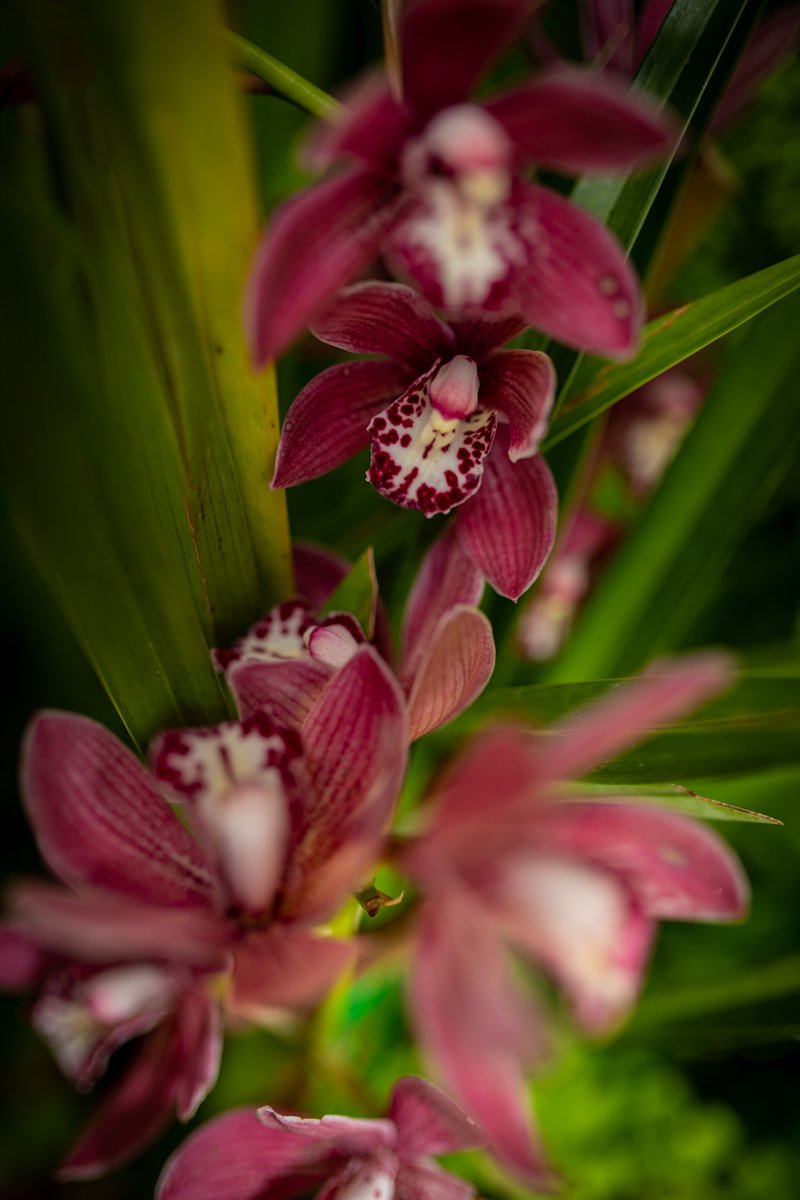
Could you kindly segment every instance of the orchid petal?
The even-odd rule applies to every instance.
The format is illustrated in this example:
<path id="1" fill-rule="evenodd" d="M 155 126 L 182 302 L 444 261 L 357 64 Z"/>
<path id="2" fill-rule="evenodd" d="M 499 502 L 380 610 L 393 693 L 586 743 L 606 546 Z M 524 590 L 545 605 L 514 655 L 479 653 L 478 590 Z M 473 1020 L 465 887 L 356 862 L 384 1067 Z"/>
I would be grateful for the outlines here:
<path id="1" fill-rule="evenodd" d="M 337 1156 L 325 1147 L 317 1148 L 280 1130 L 265 1128 L 252 1109 L 231 1111 L 206 1123 L 191 1135 L 168 1160 L 157 1184 L 156 1200 L 260 1200 L 267 1194 L 281 1200 L 310 1191 L 323 1182 L 337 1160 Z"/>
<path id="2" fill-rule="evenodd" d="M 556 853 L 563 853 L 611 871 L 625 881 L 650 917 L 665 919 L 707 921 L 738 919 L 745 914 L 749 897 L 748 883 L 738 860 L 724 841 L 700 822 L 683 815 L 649 805 L 630 803 L 568 803 L 547 806 L 542 812 L 540 840 Z"/>
<path id="3" fill-rule="evenodd" d="M 283 425 L 272 486 L 276 488 L 293 486 L 324 474 L 338 466 L 370 443 L 368 429 L 371 418 L 409 386 L 409 372 L 392 361 L 369 360 L 332 366 L 313 378 L 292 403 Z"/>
<path id="4" fill-rule="evenodd" d="M 411 680 L 414 675 L 432 634 L 445 614 L 456 605 L 478 606 L 484 590 L 484 578 L 464 552 L 451 525 L 425 555 L 407 601 L 404 619 L 402 680 Z"/>
<path id="5" fill-rule="evenodd" d="M 352 957 L 352 947 L 345 941 L 313 935 L 300 929 L 274 922 L 268 929 L 251 932 L 235 946 L 233 974 L 226 1006 L 231 1011 L 252 1020 L 263 1019 L 265 1013 L 275 1009 L 309 1007 L 324 995 L 346 968 Z"/>
<path id="6" fill-rule="evenodd" d="M 568 200 L 549 190 L 523 183 L 521 204 L 528 207 L 530 221 L 535 232 L 531 235 L 531 258 L 524 272 L 518 277 L 520 306 L 527 319 L 550 336 L 571 346 L 612 357 L 628 357 L 634 350 L 641 320 L 641 300 L 638 281 L 617 240 L 601 223 Z"/>
<path id="7" fill-rule="evenodd" d="M 440 1067 L 446 1081 L 487 1134 L 490 1148 L 516 1176 L 536 1186 L 550 1179 L 528 1113 L 521 1065 L 533 1056 L 536 1045 L 534 1015 L 508 977 L 506 957 L 497 927 L 464 895 L 451 890 L 428 903 L 421 922 L 419 948 L 412 967 L 410 1000 L 412 1015 L 422 1043 Z"/>
<path id="8" fill-rule="evenodd" d="M 529 324 L 522 316 L 496 317 L 481 314 L 471 318 L 450 320 L 450 327 L 453 331 L 458 346 L 461 352 L 480 362 L 488 354 L 525 331 Z"/>
<path id="9" fill-rule="evenodd" d="M 484 460 L 493 442 L 496 424 L 495 414 L 479 409 L 465 419 L 447 419 L 432 406 L 429 397 L 429 386 L 436 371 L 434 367 L 428 374 L 415 381 L 407 391 L 370 422 L 369 429 L 372 439 L 371 460 L 367 478 L 380 493 L 402 507 L 417 508 L 427 516 L 447 512 L 470 497 L 480 487 Z"/>
<path id="10" fill-rule="evenodd" d="M 36 942 L 23 934 L 7 926 L 0 926 L 0 990 L 12 992 L 21 991 L 37 985 L 46 973 L 52 959 Z"/>
<path id="11" fill-rule="evenodd" d="M 138 900 L 169 906 L 202 906 L 210 903 L 212 883 L 206 859 L 200 847 L 178 822 L 142 764 L 110 732 L 89 719 L 52 711 L 36 717 L 28 732 L 23 750 L 22 787 L 26 808 L 42 854 L 51 869 L 68 884 L 106 888 Z"/>
<path id="12" fill-rule="evenodd" d="M 268 1105 L 258 1109 L 258 1118 L 268 1130 L 285 1131 L 288 1135 L 313 1142 L 333 1144 L 343 1157 L 367 1156 L 388 1149 L 394 1149 L 396 1141 L 396 1130 L 391 1120 L 355 1118 L 337 1115 L 327 1115 L 319 1119 L 301 1117 L 289 1114 L 280 1114 Z"/>
<path id="13" fill-rule="evenodd" d="M 428 370 L 437 358 L 453 355 L 454 339 L 449 329 L 436 316 L 430 305 L 413 289 L 398 283 L 368 282 L 348 287 L 338 294 L 333 305 L 312 324 L 312 331 L 317 338 L 331 345 L 355 353 L 386 355 L 411 371 L 415 377 Z"/>
<path id="14" fill-rule="evenodd" d="M 181 1065 L 175 1080 L 175 1109 L 179 1120 L 186 1121 L 192 1117 L 202 1101 L 214 1086 L 219 1072 L 223 1043 L 220 1006 L 216 999 L 199 986 L 185 990 L 175 1021 L 176 1057 Z"/>
<path id="15" fill-rule="evenodd" d="M 555 394 L 556 379 L 552 361 L 546 354 L 525 350 L 496 351 L 482 362 L 480 369 L 480 404 L 503 413 L 508 421 L 511 436 L 508 453 L 511 463 L 536 455 L 540 441 L 545 433 Z"/>
<path id="16" fill-rule="evenodd" d="M 541 165 L 574 174 L 609 173 L 639 169 L 667 155 L 677 143 L 678 135 L 671 123 L 645 94 L 632 93 L 619 81 L 590 71 L 560 67 L 540 73 L 529 83 L 487 102 L 486 109 L 502 125 L 522 156 Z"/>
<path id="17" fill-rule="evenodd" d="M 410 112 L 394 100 L 381 74 L 369 74 L 341 95 L 342 106 L 332 117 L 316 125 L 304 157 L 309 167 L 318 171 L 325 170 L 341 157 L 351 156 L 364 162 L 378 171 L 389 173 L 394 169 L 409 130 Z"/>
<path id="18" fill-rule="evenodd" d="M 312 611 L 318 612 L 351 569 L 351 564 L 344 558 L 325 547 L 305 542 L 295 542 L 292 549 L 294 567 L 298 588 L 303 597 L 307 600 Z"/>
<path id="19" fill-rule="evenodd" d="M 476 609 L 458 604 L 447 612 L 431 635 L 431 639 L 419 662 L 408 697 L 409 736 L 412 741 L 455 718 L 483 691 L 491 676 L 495 662 L 495 649 L 491 625 L 487 618 Z"/>
<path id="20" fill-rule="evenodd" d="M 515 600 L 530 587 L 543 567 L 555 540 L 558 499 L 551 473 L 540 455 L 513 464 L 508 457 L 508 432 L 501 427 L 498 433 L 498 444 L 487 460 L 481 489 L 459 513 L 457 531 L 464 550 L 498 593 Z"/>
<path id="21" fill-rule="evenodd" d="M 395 1083 L 392 1095 L 389 1116 L 397 1128 L 397 1153 L 403 1158 L 425 1155 L 438 1155 L 482 1147 L 486 1143 L 482 1131 L 447 1095 L 428 1081 L 418 1077 L 404 1077 Z"/>
<path id="22" fill-rule="evenodd" d="M 292 662 L 278 663 L 246 662 L 234 665 L 230 671 L 227 681 L 236 699 L 240 715 L 243 720 L 260 711 L 266 711 L 279 725 L 289 729 L 298 729 L 331 676 L 331 667 L 309 658 Z"/>
<path id="23" fill-rule="evenodd" d="M 386 226 L 392 218 L 397 185 L 365 168 L 346 172 L 305 191 L 283 204 L 276 212 L 261 243 L 250 276 L 245 303 L 245 320 L 253 362 L 260 367 L 283 350 L 329 303 L 333 296 L 375 257 Z"/>
<path id="24" fill-rule="evenodd" d="M 542 781 L 580 777 L 592 768 L 613 758 L 651 733 L 697 707 L 730 685 L 733 677 L 732 660 L 723 653 L 706 652 L 655 662 L 635 680 L 620 686 L 596 702 L 586 706 L 550 729 L 542 740 L 538 756 L 537 774 Z"/>
<path id="25" fill-rule="evenodd" d="M 137 964 L 93 972 L 89 968 L 78 966 L 67 967 L 52 974 L 32 1010 L 31 1021 L 33 1028 L 48 1045 L 62 1072 L 82 1091 L 91 1088 L 105 1071 L 112 1053 L 131 1039 L 150 1032 L 169 1015 L 173 1007 L 178 980 L 173 972 L 147 965 Z"/>
<path id="26" fill-rule="evenodd" d="M 376 853 L 385 832 L 405 771 L 407 738 L 404 700 L 395 679 L 372 647 L 363 647 L 334 675 L 307 716 L 302 728 L 310 790 L 297 845 L 292 855 L 282 911 L 323 914 L 335 907 L 349 887 L 353 886 Z"/>
<path id="27" fill-rule="evenodd" d="M 95 1179 L 112 1168 L 122 1165 L 155 1139 L 168 1122 L 174 1109 L 176 1088 L 176 1074 L 180 1066 L 172 1040 L 173 1028 L 171 1022 L 162 1024 L 143 1041 L 134 1060 L 98 1110 L 58 1172 L 59 1179 L 66 1180 Z"/>
<path id="28" fill-rule="evenodd" d="M 603 1032 L 616 1023 L 632 1007 L 640 989 L 654 933 L 653 925 L 623 882 L 615 875 L 574 860 L 535 856 L 520 857 L 506 866 L 502 878 L 502 895 L 493 892 L 492 904 L 508 936 L 552 974 L 568 994 L 577 1022 L 590 1032 Z M 550 849 L 543 837 L 542 849 Z"/>
<path id="29" fill-rule="evenodd" d="M 440 1168 L 434 1163 L 401 1161 L 395 1183 L 395 1200 L 473 1200 L 476 1194 L 473 1186 L 462 1179 Z"/>
<path id="30" fill-rule="evenodd" d="M 76 895 L 56 886 L 36 881 L 18 883 L 10 892 L 11 926 L 20 936 L 53 953 L 70 956 L 80 961 L 101 963 L 148 959 L 182 963 L 208 969 L 221 969 L 225 963 L 229 934 L 227 924 L 209 910 L 169 908 L 146 905 L 107 893 L 98 892 Z"/>
<path id="31" fill-rule="evenodd" d="M 411 0 L 403 19 L 400 33 L 403 98 L 414 109 L 421 112 L 433 112 L 466 99 L 477 81 L 522 28 L 529 7 L 525 0 Z"/>
<path id="32" fill-rule="evenodd" d="M 800 8 L 795 4 L 775 12 L 762 22 L 752 35 L 733 74 L 712 121 L 712 132 L 739 116 L 754 98 L 761 83 L 797 50 L 800 39 Z"/>

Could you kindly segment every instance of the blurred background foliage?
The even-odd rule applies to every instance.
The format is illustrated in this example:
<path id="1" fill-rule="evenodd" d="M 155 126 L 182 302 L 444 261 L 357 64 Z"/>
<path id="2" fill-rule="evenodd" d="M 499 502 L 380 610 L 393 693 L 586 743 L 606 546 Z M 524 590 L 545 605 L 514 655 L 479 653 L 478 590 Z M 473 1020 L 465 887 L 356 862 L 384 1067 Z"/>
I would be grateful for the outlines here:
<path id="1" fill-rule="evenodd" d="M 664 926 L 641 1007 L 627 1027 L 605 1045 L 580 1044 L 560 1020 L 554 1068 L 535 1085 L 536 1104 L 546 1140 L 575 1200 L 751 1200 L 796 1194 L 800 1170 L 800 828 L 796 816 L 800 769 L 800 748 L 773 767 L 756 758 L 752 774 L 730 776 L 721 762 L 711 776 L 673 779 L 704 795 L 771 814 L 785 827 L 727 822 L 721 828 L 741 856 L 753 884 L 753 914 L 736 928 Z M 634 518 L 641 555 L 609 572 L 609 587 L 625 598 L 625 569 L 642 589 L 634 653 L 622 622 L 613 653 L 604 639 L 605 618 L 586 613 L 562 662 L 544 669 L 522 661 L 515 650 L 515 607 L 493 596 L 485 602 L 502 650 L 497 682 L 503 685 L 599 678 L 634 668 L 651 652 L 711 643 L 734 646 L 749 666 L 793 678 L 800 671 L 797 582 L 800 541 L 800 473 L 791 469 L 797 450 L 797 304 L 789 300 L 709 351 L 710 369 L 719 381 L 731 378 L 749 415 L 742 441 L 719 479 L 715 503 L 699 514 L 680 511 L 686 529 L 649 590 L 641 584 L 649 547 L 661 543 L 647 532 L 659 495 Z M 750 112 L 703 151 L 685 207 L 694 221 L 690 253 L 676 224 L 650 275 L 653 312 L 683 303 L 800 252 L 800 66 L 791 62 L 767 83 Z M 424 1068 L 410 1042 L 402 1003 L 402 909 L 385 911 L 369 932 L 389 923 L 385 961 L 327 1003 L 310 1030 L 234 1031 L 226 1048 L 220 1081 L 195 1120 L 235 1105 L 265 1102 L 372 1116 L 380 1110 L 397 1075 Z M 45 705 L 89 713 L 123 733 L 121 722 L 21 543 L 10 497 L 0 494 L 0 546 L 7 576 L 0 597 L 7 698 L 1 732 L 4 874 L 37 871 L 37 858 L 14 784 L 19 738 L 32 711 Z M 26 1023 L 23 1000 L 2 999 L 3 1098 L 0 1113 L 0 1192 L 17 1200 L 61 1195 L 66 1200 L 131 1200 L 149 1195 L 164 1159 L 186 1132 L 177 1126 L 134 1165 L 102 1182 L 56 1185 L 49 1176 L 91 1108 L 92 1098 L 76 1097 Z M 353 559 L 373 544 L 381 589 L 395 624 L 421 554 L 437 529 L 418 514 L 394 510 L 361 482 L 365 463 L 359 460 L 287 496 L 293 535 L 321 541 Z M 334 91 L 380 54 L 380 13 L 371 0 L 242 0 L 230 6 L 230 25 L 323 88 Z M 259 201 L 264 213 L 306 180 L 296 152 L 310 124 L 305 115 L 275 96 L 247 95 L 247 117 L 254 136 Z M 333 359 L 331 351 L 307 338 L 278 365 L 279 398 L 283 411 L 307 379 Z M 444 751 L 459 736 L 457 729 L 418 747 L 409 778 L 407 808 Z M 474 1155 L 458 1164 L 490 1198 L 521 1194 Z M 680 499 L 681 471 L 691 500 L 692 472 L 706 469 L 681 454 L 663 484 Z M 0 48 L 4 62 L 18 52 L 10 11 L 0 5 Z M 798 715 L 778 706 L 748 733 L 785 723 L 787 746 Z M 517 49 L 500 71 L 512 76 L 528 68 L 524 51 Z M 685 619 L 672 624 L 667 618 L 684 593 L 694 594 Z M 575 456 L 553 454 L 554 465 L 570 478 Z M 599 591 L 592 603 L 613 607 L 613 592 Z M 735 513 L 735 538 L 722 536 L 729 512 Z M 387 892 L 403 885 L 387 874 L 377 879 Z M 774 430 L 771 442 L 759 430 L 761 412 Z M 740 477 L 745 493 L 728 489 Z"/>

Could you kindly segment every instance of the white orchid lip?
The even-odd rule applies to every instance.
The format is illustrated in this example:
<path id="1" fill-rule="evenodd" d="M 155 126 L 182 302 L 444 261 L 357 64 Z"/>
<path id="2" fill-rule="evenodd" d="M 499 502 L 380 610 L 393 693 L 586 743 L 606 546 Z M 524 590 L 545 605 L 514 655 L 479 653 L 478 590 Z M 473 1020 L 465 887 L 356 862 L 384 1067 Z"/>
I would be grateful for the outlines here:
<path id="1" fill-rule="evenodd" d="M 478 407 L 479 379 L 477 365 L 470 357 L 458 355 L 441 367 L 429 384 L 429 398 L 432 406 L 448 420 L 462 420 L 472 415 Z"/>

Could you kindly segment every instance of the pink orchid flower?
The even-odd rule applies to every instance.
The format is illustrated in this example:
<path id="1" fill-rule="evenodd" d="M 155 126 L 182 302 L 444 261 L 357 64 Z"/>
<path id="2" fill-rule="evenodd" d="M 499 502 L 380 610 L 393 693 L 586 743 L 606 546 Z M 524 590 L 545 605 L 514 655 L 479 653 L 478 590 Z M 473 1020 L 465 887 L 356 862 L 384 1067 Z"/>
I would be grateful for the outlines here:
<path id="1" fill-rule="evenodd" d="M 537 452 L 553 400 L 555 378 L 550 358 L 539 352 L 498 348 L 523 328 L 522 322 L 479 319 L 444 325 L 424 299 L 402 284 L 364 283 L 342 291 L 335 308 L 315 323 L 314 332 L 322 341 L 353 352 L 381 354 L 382 358 L 332 366 L 313 379 L 294 400 L 284 423 L 272 486 L 289 487 L 326 473 L 372 441 L 371 463 L 367 476 L 380 493 L 402 506 L 418 508 L 428 517 L 458 508 L 457 528 L 460 544 L 477 567 L 499 593 L 516 600 L 536 578 L 553 546 L 558 500 L 550 471 Z"/>
<path id="2" fill-rule="evenodd" d="M 175 816 L 150 772 L 111 733 L 87 719 L 63 713 L 40 714 L 30 729 L 23 752 L 23 798 L 43 857 L 67 888 L 41 882 L 20 883 L 12 893 L 11 916 L 4 932 L 2 981 L 9 987 L 41 986 L 32 1019 L 69 1077 L 85 1088 L 101 1075 L 112 1051 L 132 1038 L 142 1037 L 137 1053 L 64 1165 L 64 1177 L 92 1177 L 130 1157 L 156 1136 L 173 1112 L 187 1120 L 214 1082 L 221 1048 L 220 1008 L 249 1020 L 278 1009 L 306 1008 L 325 992 L 350 959 L 348 944 L 314 932 L 314 926 L 334 912 L 378 853 L 402 778 L 406 759 L 405 710 L 399 686 L 373 649 L 362 646 L 320 693 L 298 732 L 281 729 L 266 713 L 255 713 L 244 721 L 162 734 L 153 747 L 154 775 L 185 803 L 196 839 Z"/>
<path id="3" fill-rule="evenodd" d="M 426 834 L 406 851 L 404 863 L 425 894 L 410 982 L 411 1011 L 418 1034 L 451 1089 L 484 1129 L 502 1163 L 529 1184 L 546 1184 L 549 1174 L 528 1115 L 522 1071 L 542 1053 L 546 1023 L 509 973 L 509 948 L 536 962 L 565 992 L 579 1026 L 593 1034 L 609 1030 L 629 1011 L 639 992 L 659 919 L 713 921 L 738 919 L 747 907 L 748 888 L 740 866 L 724 842 L 697 821 L 672 811 L 619 798 L 596 803 L 566 784 L 708 698 L 728 683 L 731 669 L 723 656 L 707 654 L 655 665 L 639 679 L 536 736 L 515 727 L 485 733 L 470 746 L 438 788 L 432 823 Z"/>
<path id="4" fill-rule="evenodd" d="M 298 1198 L 315 1191 L 320 1200 L 472 1200 L 474 1188 L 436 1165 L 433 1156 L 480 1147 L 484 1139 L 478 1127 L 438 1089 L 421 1078 L 407 1077 L 396 1082 L 386 1119 L 356 1119 L 343 1116 L 326 1116 L 319 1120 L 279 1114 L 270 1107 L 230 1112 L 211 1121 L 189 1137 L 168 1162 L 157 1185 L 156 1200 L 262 1200 L 266 1197 Z"/>
<path id="5" fill-rule="evenodd" d="M 330 304 L 332 298 L 382 251 L 393 270 L 412 279 L 430 302 L 453 314 L 523 314 L 526 321 L 569 345 L 617 357 L 632 353 L 641 317 L 638 282 L 617 241 L 599 222 L 555 192 L 528 181 L 521 170 L 531 163 L 569 173 L 630 171 L 664 156 L 675 140 L 669 123 L 645 96 L 630 96 L 618 82 L 562 66 L 489 101 L 471 103 L 468 96 L 479 78 L 522 29 L 529 7 L 527 0 L 414 0 L 406 7 L 397 36 L 402 62 L 402 95 L 396 100 L 381 77 L 360 86 L 344 109 L 319 133 L 313 162 L 321 169 L 347 159 L 356 163 L 286 202 L 275 214 L 256 257 L 246 298 L 246 321 L 253 358 L 258 365 L 277 354 Z"/>
<path id="6" fill-rule="evenodd" d="M 452 531 L 448 531 L 427 553 L 411 591 L 405 612 L 402 652 L 397 674 L 406 701 L 408 737 L 412 741 L 456 717 L 484 690 L 494 668 L 495 651 L 491 625 L 478 609 L 484 586 L 483 577 L 466 556 Z M 330 679 L 359 648 L 341 613 L 330 617 L 331 624 L 316 624 L 309 605 L 301 599 L 279 605 L 264 617 L 230 650 L 214 652 L 216 663 L 223 668 L 243 719 L 260 710 L 267 710 L 288 725 L 296 725 Z M 298 583 L 303 586 L 303 578 L 298 572 Z"/>

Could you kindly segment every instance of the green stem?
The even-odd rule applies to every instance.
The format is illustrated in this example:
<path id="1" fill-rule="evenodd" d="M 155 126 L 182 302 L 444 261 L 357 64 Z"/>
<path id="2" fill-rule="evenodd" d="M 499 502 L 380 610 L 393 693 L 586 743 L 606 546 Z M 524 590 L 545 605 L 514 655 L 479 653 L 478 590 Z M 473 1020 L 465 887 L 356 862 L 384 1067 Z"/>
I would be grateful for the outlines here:
<path id="1" fill-rule="evenodd" d="M 311 83 L 260 48 L 229 30 L 227 35 L 234 63 L 250 72 L 284 97 L 308 113 L 323 119 L 331 119 L 342 107 L 335 99 Z"/>

